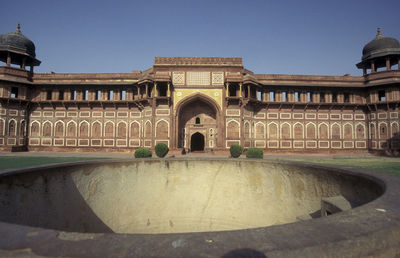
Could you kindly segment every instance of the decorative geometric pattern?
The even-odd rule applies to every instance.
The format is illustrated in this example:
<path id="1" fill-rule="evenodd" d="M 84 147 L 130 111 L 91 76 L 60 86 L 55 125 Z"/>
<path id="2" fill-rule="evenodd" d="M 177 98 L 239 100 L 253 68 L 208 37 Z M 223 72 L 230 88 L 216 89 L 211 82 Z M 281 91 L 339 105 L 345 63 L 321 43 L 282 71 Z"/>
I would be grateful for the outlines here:
<path id="1" fill-rule="evenodd" d="M 174 71 L 173 74 L 173 78 L 172 83 L 175 85 L 184 85 L 185 83 L 185 72 L 180 72 Z"/>
<path id="2" fill-rule="evenodd" d="M 210 72 L 187 72 L 187 85 L 206 86 L 210 85 Z"/>
<path id="3" fill-rule="evenodd" d="M 224 76 L 223 72 L 213 72 L 212 75 L 212 85 L 223 85 L 224 83 Z"/>

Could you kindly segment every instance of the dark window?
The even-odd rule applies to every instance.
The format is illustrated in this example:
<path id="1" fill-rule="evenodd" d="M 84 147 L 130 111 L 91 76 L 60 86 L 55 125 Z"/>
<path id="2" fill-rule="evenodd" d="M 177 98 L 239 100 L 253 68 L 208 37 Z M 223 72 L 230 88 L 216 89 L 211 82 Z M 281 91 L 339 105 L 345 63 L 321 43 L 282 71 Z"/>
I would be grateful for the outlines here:
<path id="1" fill-rule="evenodd" d="M 349 103 L 350 101 L 350 97 L 349 93 L 344 93 L 344 101 L 345 103 Z"/>
<path id="2" fill-rule="evenodd" d="M 95 100 L 100 100 L 101 96 L 101 90 L 97 90 L 96 93 Z"/>
<path id="3" fill-rule="evenodd" d="M 58 100 L 64 100 L 64 90 L 59 90 Z"/>
<path id="4" fill-rule="evenodd" d="M 13 98 L 18 98 L 18 87 L 12 87 L 11 89 L 11 93 L 10 97 Z"/>
<path id="5" fill-rule="evenodd" d="M 325 93 L 320 93 L 320 102 L 323 103 L 325 102 Z"/>
<path id="6" fill-rule="evenodd" d="M 51 90 L 47 90 L 46 93 L 46 100 L 51 100 L 52 98 L 52 91 Z"/>
<path id="7" fill-rule="evenodd" d="M 198 117 L 196 117 L 195 122 L 195 124 L 200 124 L 200 118 Z"/>
<path id="8" fill-rule="evenodd" d="M 382 90 L 378 92 L 379 101 L 386 101 L 386 95 L 384 90 Z"/>
<path id="9" fill-rule="evenodd" d="M 83 96 L 83 100 L 88 100 L 89 94 L 89 90 L 85 90 L 83 93 L 84 95 Z"/>
<path id="10" fill-rule="evenodd" d="M 167 95 L 167 87 L 165 86 L 161 86 L 159 89 L 159 96 L 166 97 Z"/>
<path id="11" fill-rule="evenodd" d="M 337 103 L 337 93 L 332 93 L 332 101 L 333 103 Z"/>
<path id="12" fill-rule="evenodd" d="M 70 94 L 71 92 L 70 100 L 76 100 L 76 90 L 71 90 L 71 91 Z"/>
<path id="13" fill-rule="evenodd" d="M 257 90 L 253 88 L 250 89 L 251 97 L 251 98 L 255 98 L 256 100 L 257 96 Z"/>
<path id="14" fill-rule="evenodd" d="M 229 96 L 232 97 L 236 97 L 236 87 L 232 85 L 230 85 L 229 90 Z"/>

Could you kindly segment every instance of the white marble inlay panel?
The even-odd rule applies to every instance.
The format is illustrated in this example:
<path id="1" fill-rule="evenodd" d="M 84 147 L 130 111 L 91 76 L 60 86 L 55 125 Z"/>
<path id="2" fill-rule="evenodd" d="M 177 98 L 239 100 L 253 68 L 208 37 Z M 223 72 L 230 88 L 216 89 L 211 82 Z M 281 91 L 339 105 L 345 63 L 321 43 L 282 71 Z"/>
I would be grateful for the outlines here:
<path id="1" fill-rule="evenodd" d="M 210 85 L 210 72 L 187 72 L 187 85 L 200 85 L 205 86 Z"/>
<path id="2" fill-rule="evenodd" d="M 185 83 L 185 72 L 183 72 L 175 71 L 174 70 L 172 78 L 173 76 L 172 83 L 175 85 L 184 85 Z"/>

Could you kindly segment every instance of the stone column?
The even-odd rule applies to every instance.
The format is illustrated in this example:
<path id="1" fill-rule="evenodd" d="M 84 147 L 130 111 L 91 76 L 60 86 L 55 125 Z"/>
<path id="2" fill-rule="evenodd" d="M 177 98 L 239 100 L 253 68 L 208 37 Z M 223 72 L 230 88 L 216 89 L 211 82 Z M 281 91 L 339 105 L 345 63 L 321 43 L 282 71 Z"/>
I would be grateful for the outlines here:
<path id="1" fill-rule="evenodd" d="M 389 71 L 391 70 L 390 59 L 391 58 L 386 58 L 386 70 Z"/>
<path id="2" fill-rule="evenodd" d="M 158 97 L 157 83 L 155 81 L 153 89 L 154 93 L 153 95 L 154 97 Z"/>
<path id="3" fill-rule="evenodd" d="M 21 64 L 21 69 L 25 70 L 26 58 L 27 57 L 24 57 Z"/>
<path id="4" fill-rule="evenodd" d="M 398 70 L 400 70 L 400 57 L 398 60 Z"/>
<path id="5" fill-rule="evenodd" d="M 367 73 L 367 70 L 364 66 L 363 71 L 363 72 L 364 77 Z"/>
<path id="6" fill-rule="evenodd" d="M 148 92 L 149 94 L 148 89 L 148 83 L 146 83 L 145 88 L 145 98 L 149 97 L 148 96 Z"/>
<path id="7" fill-rule="evenodd" d="M 170 83 L 169 81 L 167 84 L 167 97 L 171 97 Z"/>
<path id="8" fill-rule="evenodd" d="M 372 60 L 371 65 L 371 73 L 375 73 L 376 72 L 374 60 L 373 62 Z"/>
<path id="9" fill-rule="evenodd" d="M 136 86 L 137 90 L 137 99 L 141 99 L 141 97 L 140 86 L 138 85 Z"/>
<path id="10" fill-rule="evenodd" d="M 9 67 L 10 67 L 11 63 L 11 56 L 9 52 L 7 55 L 7 57 L 6 66 Z"/>
<path id="11" fill-rule="evenodd" d="M 226 97 L 229 97 L 229 83 L 226 83 Z"/>
<path id="12" fill-rule="evenodd" d="M 247 95 L 249 99 L 251 96 L 251 94 L 250 85 L 247 85 Z"/>
<path id="13" fill-rule="evenodd" d="M 239 96 L 241 99 L 242 95 L 242 83 L 239 83 Z"/>

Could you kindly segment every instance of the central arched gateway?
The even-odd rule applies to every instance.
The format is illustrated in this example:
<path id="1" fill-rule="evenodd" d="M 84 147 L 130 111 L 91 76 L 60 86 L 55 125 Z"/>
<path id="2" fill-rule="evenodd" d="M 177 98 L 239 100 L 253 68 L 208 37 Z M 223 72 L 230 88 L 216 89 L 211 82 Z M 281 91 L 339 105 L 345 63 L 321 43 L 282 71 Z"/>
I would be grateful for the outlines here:
<path id="1" fill-rule="evenodd" d="M 204 151 L 205 143 L 204 135 L 198 132 L 196 132 L 191 136 L 190 143 L 190 148 L 191 152 L 200 151 Z"/>
<path id="2" fill-rule="evenodd" d="M 214 100 L 203 94 L 198 93 L 179 102 L 176 111 L 176 145 L 178 148 L 182 148 L 199 151 L 208 150 L 220 147 L 220 141 L 218 137 L 221 126 L 219 126 L 220 109 L 218 105 Z"/>

